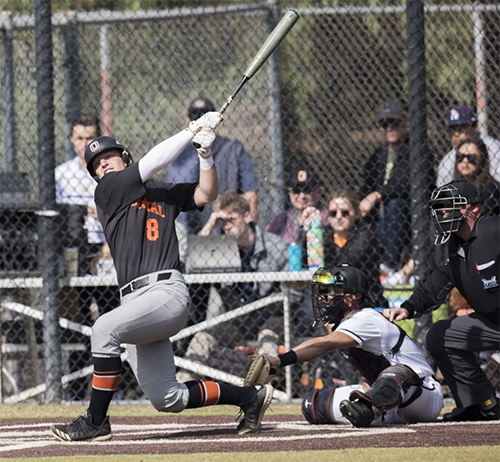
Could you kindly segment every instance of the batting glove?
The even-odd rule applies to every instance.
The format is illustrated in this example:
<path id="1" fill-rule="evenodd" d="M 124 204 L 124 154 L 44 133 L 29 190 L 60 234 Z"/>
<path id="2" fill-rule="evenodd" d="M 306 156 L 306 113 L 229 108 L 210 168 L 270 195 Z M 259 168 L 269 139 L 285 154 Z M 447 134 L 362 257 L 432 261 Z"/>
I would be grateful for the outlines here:
<path id="1" fill-rule="evenodd" d="M 202 128 L 194 137 L 192 141 L 193 145 L 195 148 L 199 156 L 203 158 L 207 158 L 211 156 L 210 150 L 216 136 L 214 132 L 211 128 Z"/>
<path id="2" fill-rule="evenodd" d="M 203 128 L 209 128 L 213 130 L 221 123 L 223 119 L 222 115 L 218 112 L 209 112 L 206 113 L 198 119 L 190 122 L 189 127 L 190 131 L 195 135 Z"/>

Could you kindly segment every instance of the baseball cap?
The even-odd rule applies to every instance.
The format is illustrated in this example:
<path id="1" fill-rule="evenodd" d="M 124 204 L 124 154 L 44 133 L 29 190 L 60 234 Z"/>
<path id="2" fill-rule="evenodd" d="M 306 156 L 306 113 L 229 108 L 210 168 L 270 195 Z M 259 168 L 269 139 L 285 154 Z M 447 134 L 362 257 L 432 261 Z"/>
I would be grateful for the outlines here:
<path id="1" fill-rule="evenodd" d="M 320 181 L 318 176 L 315 171 L 308 167 L 302 167 L 293 171 L 290 180 L 290 187 L 293 189 L 310 189 L 311 192 L 320 186 Z"/>
<path id="2" fill-rule="evenodd" d="M 467 203 L 470 204 L 483 203 L 484 201 L 481 192 L 477 186 L 472 183 L 465 180 L 458 180 L 448 183 L 455 187 L 458 191 L 461 196 L 467 199 Z"/>
<path id="3" fill-rule="evenodd" d="M 386 120 L 400 120 L 406 115 L 406 111 L 402 104 L 398 101 L 392 99 L 388 99 L 380 104 L 377 111 L 377 123 Z"/>
<path id="4" fill-rule="evenodd" d="M 206 113 L 209 112 L 214 112 L 215 108 L 211 101 L 207 99 L 199 97 L 193 100 L 190 104 L 188 108 L 188 116 L 192 121 L 196 120 Z"/>
<path id="5" fill-rule="evenodd" d="M 477 121 L 477 117 L 474 111 L 470 107 L 463 105 L 450 108 L 447 114 L 446 118 L 446 122 L 448 126 L 457 125 L 474 125 Z"/>

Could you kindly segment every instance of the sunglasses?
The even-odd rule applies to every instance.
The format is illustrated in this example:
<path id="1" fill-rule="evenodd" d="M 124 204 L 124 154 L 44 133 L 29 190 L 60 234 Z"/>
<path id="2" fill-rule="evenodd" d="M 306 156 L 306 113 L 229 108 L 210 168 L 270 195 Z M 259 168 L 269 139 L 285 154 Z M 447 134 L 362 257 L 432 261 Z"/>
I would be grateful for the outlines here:
<path id="1" fill-rule="evenodd" d="M 343 218 L 347 218 L 350 214 L 351 213 L 347 210 L 329 210 L 328 213 L 329 217 L 335 217 L 338 215 L 339 211 L 340 213 Z"/>
<path id="2" fill-rule="evenodd" d="M 460 133 L 464 133 L 471 128 L 471 125 L 469 124 L 465 124 L 463 125 L 455 125 L 449 126 L 448 125 L 447 130 L 449 134 Z"/>
<path id="3" fill-rule="evenodd" d="M 311 194 L 313 191 L 313 189 L 309 187 L 306 186 L 302 187 L 296 186 L 289 189 L 295 194 L 299 194 L 302 193 L 307 194 Z"/>
<path id="4" fill-rule="evenodd" d="M 463 154 L 457 153 L 456 159 L 458 164 L 459 163 L 460 163 L 467 159 L 468 163 L 470 163 L 474 165 L 476 165 L 479 163 L 479 159 L 476 158 L 475 155 L 471 154 Z"/>
<path id="5" fill-rule="evenodd" d="M 384 129 L 396 127 L 396 126 L 400 125 L 401 121 L 402 120 L 385 120 L 380 123 L 380 127 Z"/>

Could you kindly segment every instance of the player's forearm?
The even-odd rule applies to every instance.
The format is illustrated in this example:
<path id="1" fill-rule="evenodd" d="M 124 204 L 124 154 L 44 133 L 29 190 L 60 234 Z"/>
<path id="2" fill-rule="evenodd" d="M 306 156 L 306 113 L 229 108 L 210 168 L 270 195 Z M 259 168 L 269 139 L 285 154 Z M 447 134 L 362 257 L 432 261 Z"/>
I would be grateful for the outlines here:
<path id="1" fill-rule="evenodd" d="M 157 172 L 172 163 L 186 147 L 193 138 L 193 134 L 189 129 L 185 129 L 175 135 L 171 136 L 154 147 L 141 159 L 139 161 L 139 170 L 143 183 L 149 179 Z"/>
<path id="2" fill-rule="evenodd" d="M 203 206 L 213 201 L 217 198 L 218 192 L 218 179 L 215 164 L 214 164 L 208 169 L 200 168 L 200 174 L 199 183 L 195 191 L 194 198 L 195 203 L 199 207 Z M 201 159 L 200 162 L 201 163 L 205 159 Z"/>

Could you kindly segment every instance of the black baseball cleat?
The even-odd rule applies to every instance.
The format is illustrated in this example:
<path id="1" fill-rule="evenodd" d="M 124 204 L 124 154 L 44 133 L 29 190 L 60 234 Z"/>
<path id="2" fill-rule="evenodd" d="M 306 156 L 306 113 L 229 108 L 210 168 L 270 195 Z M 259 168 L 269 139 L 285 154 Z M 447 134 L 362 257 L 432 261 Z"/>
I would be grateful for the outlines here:
<path id="1" fill-rule="evenodd" d="M 344 417 L 348 420 L 356 427 L 369 427 L 374 418 L 374 414 L 372 410 L 371 406 L 367 401 L 359 399 L 354 400 L 356 401 L 345 400 L 341 401 L 339 407 L 340 411 Z"/>
<path id="2" fill-rule="evenodd" d="M 479 404 L 479 408 L 480 420 L 487 420 L 485 421 L 494 420 L 500 420 L 500 402 L 496 397 L 492 397 L 484 401 Z"/>
<path id="3" fill-rule="evenodd" d="M 464 408 L 455 408 L 450 412 L 443 414 L 443 421 L 448 422 L 484 421 L 496 420 L 500 420 L 500 402 L 494 397 L 475 405 Z"/>
<path id="4" fill-rule="evenodd" d="M 109 422 L 109 417 L 106 418 L 98 427 L 92 423 L 92 418 L 88 410 L 87 410 L 84 416 L 80 416 L 71 423 L 67 425 L 51 425 L 51 431 L 54 437 L 61 441 L 68 441 L 72 442 L 77 441 L 104 441 L 112 438 L 111 428 Z"/>
<path id="5" fill-rule="evenodd" d="M 475 421 L 479 420 L 479 407 L 476 405 L 464 408 L 455 408 L 450 412 L 443 414 L 443 422 L 458 422 Z"/>
<path id="6" fill-rule="evenodd" d="M 274 388 L 268 384 L 266 385 L 262 385 L 260 389 L 258 389 L 253 399 L 244 405 L 240 406 L 241 410 L 244 414 L 244 419 L 239 424 L 237 430 L 238 434 L 241 435 L 255 432 L 260 428 L 262 419 L 272 400 Z"/>

